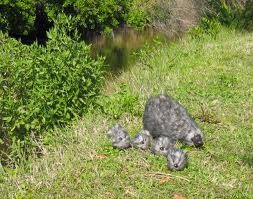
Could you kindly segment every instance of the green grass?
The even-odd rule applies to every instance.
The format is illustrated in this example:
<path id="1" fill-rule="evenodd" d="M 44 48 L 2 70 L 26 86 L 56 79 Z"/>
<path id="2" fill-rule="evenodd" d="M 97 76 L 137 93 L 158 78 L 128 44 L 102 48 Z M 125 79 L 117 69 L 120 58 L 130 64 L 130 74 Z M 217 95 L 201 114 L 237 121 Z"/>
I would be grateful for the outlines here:
<path id="1" fill-rule="evenodd" d="M 110 95 L 117 92 L 124 84 L 133 96 L 138 96 L 139 102 L 139 114 L 121 113 L 117 120 L 110 114 L 103 114 L 98 111 L 91 113 L 68 128 L 55 131 L 55 135 L 47 138 L 48 145 L 42 146 L 43 155 L 39 158 L 31 157 L 26 164 L 15 169 L 7 169 L 0 179 L 0 190 L 2 198 L 171 198 L 177 194 L 187 198 L 253 198 L 253 138 L 252 134 L 253 116 L 253 33 L 239 33 L 223 29 L 216 39 L 205 37 L 198 39 L 193 39 L 186 37 L 177 43 L 166 46 L 158 46 L 142 52 L 139 61 L 133 66 L 112 81 L 107 81 L 104 87 L 104 93 Z M 189 110 L 205 134 L 206 138 L 205 148 L 201 150 L 189 147 L 178 145 L 189 153 L 189 167 L 179 172 L 170 172 L 166 166 L 166 160 L 162 157 L 155 156 L 148 152 L 131 149 L 123 151 L 114 150 L 106 136 L 106 130 L 117 121 L 129 129 L 132 136 L 141 129 L 142 123 L 141 115 L 147 98 L 151 95 L 159 94 L 162 90 L 173 96 Z M 115 102 L 115 107 L 120 106 Z"/>

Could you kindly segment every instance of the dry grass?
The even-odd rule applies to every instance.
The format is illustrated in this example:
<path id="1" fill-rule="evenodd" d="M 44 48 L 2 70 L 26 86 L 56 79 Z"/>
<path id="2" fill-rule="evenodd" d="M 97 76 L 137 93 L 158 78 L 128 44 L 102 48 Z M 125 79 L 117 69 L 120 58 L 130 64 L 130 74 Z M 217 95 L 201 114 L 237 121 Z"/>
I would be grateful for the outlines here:
<path id="1" fill-rule="evenodd" d="M 185 32 L 199 23 L 200 19 L 204 13 L 207 8 L 206 1 L 188 0 L 151 0 L 147 2 L 149 2 L 150 6 L 147 6 L 146 9 L 151 20 L 151 25 L 156 29 L 165 33 L 170 36 L 174 36 Z"/>

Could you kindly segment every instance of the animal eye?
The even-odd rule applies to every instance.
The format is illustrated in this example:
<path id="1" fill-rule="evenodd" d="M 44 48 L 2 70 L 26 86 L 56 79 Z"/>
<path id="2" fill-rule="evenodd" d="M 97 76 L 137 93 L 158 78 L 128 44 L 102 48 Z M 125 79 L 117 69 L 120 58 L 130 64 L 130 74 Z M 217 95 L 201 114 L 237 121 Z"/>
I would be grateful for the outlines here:
<path id="1" fill-rule="evenodd" d="M 163 151 L 164 149 L 164 147 L 159 147 L 161 148 L 159 149 Z"/>
<path id="2" fill-rule="evenodd" d="M 145 143 L 144 140 L 140 143 L 143 144 Z"/>
<path id="3" fill-rule="evenodd" d="M 119 141 L 122 141 L 124 139 L 121 137 L 119 137 Z"/>

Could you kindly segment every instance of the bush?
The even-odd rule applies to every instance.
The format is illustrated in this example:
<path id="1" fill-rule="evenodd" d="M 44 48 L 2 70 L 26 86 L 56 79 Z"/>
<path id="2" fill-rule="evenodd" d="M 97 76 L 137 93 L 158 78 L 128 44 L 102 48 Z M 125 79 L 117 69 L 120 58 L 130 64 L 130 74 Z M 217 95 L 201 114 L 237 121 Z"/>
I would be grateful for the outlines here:
<path id="1" fill-rule="evenodd" d="M 210 20 L 206 18 L 202 18 L 200 24 L 197 26 L 193 28 L 189 31 L 190 36 L 193 38 L 200 38 L 204 36 L 210 36 L 210 37 L 215 39 L 218 34 L 220 31 L 222 26 L 221 26 L 220 22 L 214 19 L 212 20 Z"/>
<path id="2" fill-rule="evenodd" d="M 100 85 L 103 75 L 102 69 L 103 65 L 103 59 L 99 58 L 95 60 L 90 57 L 90 47 L 83 42 L 79 42 L 70 38 L 66 33 L 66 27 L 60 23 L 54 27 L 48 34 L 49 39 L 46 47 L 42 47 L 35 44 L 29 46 L 23 45 L 0 32 L 0 105 L 1 109 L 0 116 L 0 138 L 10 145 L 24 140 L 32 134 L 41 135 L 43 132 L 52 130 L 56 126 L 63 126 L 67 124 L 75 118 L 84 114 L 95 102 L 100 90 Z"/>
<path id="3" fill-rule="evenodd" d="M 127 21 L 127 25 L 128 24 L 135 27 L 142 28 L 146 25 L 147 25 L 148 21 L 148 14 L 147 12 L 149 3 L 148 1 L 138 0 L 131 0 L 133 1 L 129 1 L 128 7 L 129 5 L 128 11 L 125 16 L 125 20 Z"/>
<path id="4" fill-rule="evenodd" d="M 132 2 L 128 0 L 102 0 L 104 1 L 96 0 L 64 0 L 60 1 L 46 0 L 42 1 L 24 0 L 17 1 L 11 0 L 6 0 L 0 4 L 0 29 L 13 35 L 29 35 L 33 34 L 36 30 L 36 16 L 45 18 L 45 16 L 41 16 L 41 13 L 35 13 L 45 11 L 45 15 L 47 15 L 50 22 L 55 18 L 61 13 L 63 13 L 68 16 L 72 16 L 76 20 L 75 28 L 78 28 L 82 33 L 87 30 L 99 31 L 103 31 L 107 28 L 112 28 L 116 27 L 125 22 L 125 16 L 128 11 L 128 6 Z M 52 24 L 45 20 L 38 19 L 40 22 L 39 26 L 44 26 L 46 30 Z M 40 5 L 41 10 L 36 11 L 36 6 Z"/>
<path id="5" fill-rule="evenodd" d="M 209 2 L 208 0 L 210 7 L 211 5 L 211 12 L 209 12 L 208 16 L 213 18 L 214 17 L 220 21 L 223 25 L 232 26 L 239 28 L 253 29 L 253 22 L 252 24 L 253 18 L 253 1 L 251 0 L 242 0 L 236 1 L 228 0 L 222 1 L 224 0 L 210 0 Z"/>
<path id="6" fill-rule="evenodd" d="M 103 31 L 106 28 L 111 28 L 115 27 L 124 22 L 123 15 L 127 12 L 127 8 L 128 0 L 105 0 L 101 1 L 95 0 L 65 0 L 59 8 L 59 10 L 64 12 L 65 14 L 74 16 L 77 20 L 77 27 L 80 29 Z M 59 14 L 58 10 L 55 14 Z"/>
<path id="7" fill-rule="evenodd" d="M 4 1 L 0 3 L 0 30 L 7 32 L 8 32 L 13 35 L 13 34 L 20 35 L 28 35 L 33 29 L 34 22 L 35 18 L 35 8 L 34 10 L 35 5 L 34 1 L 30 0 L 21 0 L 17 1 L 11 0 L 4 0 Z"/>

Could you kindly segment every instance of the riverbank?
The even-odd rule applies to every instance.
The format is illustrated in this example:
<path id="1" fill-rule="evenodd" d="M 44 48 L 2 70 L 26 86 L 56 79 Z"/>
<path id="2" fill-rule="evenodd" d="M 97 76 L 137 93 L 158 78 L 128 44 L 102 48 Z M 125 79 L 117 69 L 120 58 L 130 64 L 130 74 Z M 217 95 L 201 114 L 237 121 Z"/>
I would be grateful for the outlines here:
<path id="1" fill-rule="evenodd" d="M 1 179 L 0 190 L 4 198 L 131 198 L 164 198 L 171 197 L 180 198 L 180 196 L 188 198 L 253 198 L 252 192 L 253 142 L 252 133 L 253 115 L 252 111 L 253 85 L 252 77 L 253 73 L 253 33 L 239 33 L 223 28 L 214 40 L 212 36 L 204 35 L 198 38 L 187 36 L 177 43 L 172 43 L 166 46 L 160 44 L 143 50 L 139 55 L 139 61 L 132 67 L 113 80 L 107 81 L 104 87 L 104 94 L 108 96 L 101 99 L 101 104 L 107 104 L 106 108 L 91 113 L 68 128 L 55 131 L 55 135 L 51 135 L 44 140 L 45 145 L 41 146 L 42 158 L 30 157 L 25 166 L 20 165 L 16 170 L 6 169 Z M 141 118 L 145 102 L 150 95 L 159 94 L 162 90 L 174 97 L 187 108 L 204 132 L 206 137 L 205 149 L 200 150 L 190 147 L 178 146 L 189 152 L 189 167 L 182 172 L 170 172 L 166 167 L 166 160 L 162 157 L 157 157 L 147 152 L 131 149 L 124 151 L 113 150 L 106 136 L 106 130 L 117 121 L 128 128 L 132 136 L 142 128 Z"/>

